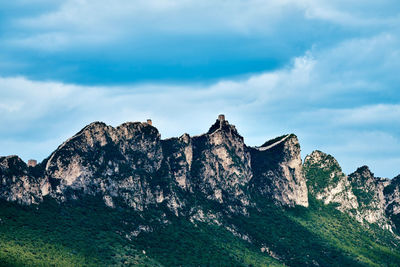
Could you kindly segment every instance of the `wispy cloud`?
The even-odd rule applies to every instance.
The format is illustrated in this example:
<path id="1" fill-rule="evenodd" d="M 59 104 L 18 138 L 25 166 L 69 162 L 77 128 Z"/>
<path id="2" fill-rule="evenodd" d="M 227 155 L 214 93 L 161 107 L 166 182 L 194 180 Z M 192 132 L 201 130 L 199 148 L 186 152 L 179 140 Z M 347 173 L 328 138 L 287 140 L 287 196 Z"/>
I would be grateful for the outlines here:
<path id="1" fill-rule="evenodd" d="M 305 155 L 315 149 L 321 149 L 336 156 L 348 173 L 361 164 L 369 164 L 378 175 L 393 176 L 398 173 L 400 129 L 399 125 L 400 109 L 399 77 L 400 61 L 400 7 L 395 0 L 344 2 L 340 0 L 328 1 L 296 0 L 248 1 L 141 0 L 137 1 L 117 0 L 111 2 L 103 0 L 39 0 L 35 1 L 17 0 L 0 3 L 0 154 L 19 154 L 25 159 L 32 157 L 43 159 L 60 143 L 88 123 L 99 119 L 115 126 L 126 121 L 152 119 L 164 137 L 177 136 L 186 131 L 193 135 L 205 132 L 218 113 L 226 113 L 229 120 L 236 125 L 250 145 L 259 145 L 269 138 L 288 132 L 295 132 L 300 138 Z"/>
<path id="2" fill-rule="evenodd" d="M 399 63 L 392 61 L 397 40 L 380 35 L 365 39 L 357 39 L 343 42 L 328 50 L 310 50 L 300 57 L 294 58 L 291 63 L 280 69 L 237 79 L 223 79 L 211 84 L 174 84 L 152 83 L 117 86 L 90 86 L 67 84 L 59 82 L 43 82 L 30 80 L 24 77 L 0 77 L 0 112 L 1 154 L 21 154 L 25 159 L 29 157 L 43 158 L 55 148 L 54 144 L 61 142 L 92 121 L 101 120 L 115 126 L 126 121 L 152 119 L 164 137 L 178 136 L 186 132 L 194 135 L 205 132 L 218 113 L 226 113 L 229 120 L 236 125 L 249 145 L 257 145 L 274 136 L 289 132 L 298 133 L 305 155 L 315 149 L 321 149 L 337 157 L 348 173 L 361 164 L 370 163 L 378 175 L 394 176 L 399 170 L 396 164 L 387 169 L 388 162 L 398 162 L 398 157 L 394 151 L 400 149 L 398 120 L 400 113 L 400 102 L 386 96 L 396 94 L 397 88 L 392 82 L 397 79 L 394 72 L 387 74 L 384 79 L 371 79 L 370 73 L 384 72 Z M 343 62 L 343 55 L 353 55 L 354 60 Z M 374 62 L 374 72 L 370 64 L 362 65 L 366 62 Z M 381 60 L 377 60 L 376 53 L 381 54 Z M 383 47 L 392 48 L 381 51 Z M 44 144 L 42 148 L 36 144 Z M 389 160 L 383 165 L 384 159 Z M 31 150 L 26 147 L 36 148 Z"/>
<path id="3" fill-rule="evenodd" d="M 11 76 L 21 74 L 35 80 L 52 79 L 68 83 L 101 84 L 120 84 L 155 80 L 170 81 L 212 81 L 238 75 L 249 75 L 277 69 L 289 64 L 294 57 L 299 57 L 312 48 L 320 50 L 334 46 L 348 39 L 367 38 L 381 34 L 399 36 L 399 9 L 396 1 L 357 1 L 345 4 L 341 1 L 303 1 L 287 0 L 283 1 L 235 0 L 230 1 L 156 0 L 138 1 L 116 0 L 112 5 L 107 0 L 86 0 L 42 1 L 16 1 L 0 4 L 3 9 L 0 30 L 0 59 L 13 64 L 13 69 L 0 64 L 0 74 Z"/>

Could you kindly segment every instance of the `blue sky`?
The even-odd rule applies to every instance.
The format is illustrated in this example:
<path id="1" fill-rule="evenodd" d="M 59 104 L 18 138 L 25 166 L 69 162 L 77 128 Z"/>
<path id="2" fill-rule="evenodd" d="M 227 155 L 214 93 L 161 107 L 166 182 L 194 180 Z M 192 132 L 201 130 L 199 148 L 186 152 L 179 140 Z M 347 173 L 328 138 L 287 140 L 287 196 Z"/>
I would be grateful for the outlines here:
<path id="1" fill-rule="evenodd" d="M 397 1 L 312 1 L 276 0 L 272 1 L 250 0 L 210 1 L 178 0 L 115 0 L 111 2 L 103 0 L 17 0 L 0 2 L 0 155 L 18 154 L 25 160 L 30 158 L 43 159 L 65 140 L 90 122 L 99 120 L 115 126 L 126 121 L 142 121 L 151 117 L 164 138 L 179 136 L 185 132 L 195 135 L 205 132 L 220 112 L 226 114 L 228 120 L 236 126 L 248 145 L 260 145 L 268 139 L 286 133 L 296 133 L 300 139 L 303 157 L 316 148 L 336 157 L 347 174 L 366 163 L 377 176 L 392 177 L 400 173 L 400 6 Z"/>

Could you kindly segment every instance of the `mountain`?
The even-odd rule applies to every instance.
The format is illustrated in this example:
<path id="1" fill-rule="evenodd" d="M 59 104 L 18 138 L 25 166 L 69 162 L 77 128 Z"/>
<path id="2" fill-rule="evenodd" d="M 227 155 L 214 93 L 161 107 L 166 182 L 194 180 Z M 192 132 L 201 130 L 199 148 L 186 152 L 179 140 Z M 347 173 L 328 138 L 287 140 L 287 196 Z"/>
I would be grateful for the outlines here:
<path id="1" fill-rule="evenodd" d="M 285 264 L 290 266 L 373 265 L 400 266 L 400 242 L 397 234 L 400 227 L 400 185 L 398 176 L 392 180 L 375 177 L 366 165 L 347 176 L 333 157 L 320 151 L 313 151 L 302 163 L 299 142 L 295 134 L 287 134 L 271 140 L 258 147 L 248 147 L 235 127 L 221 115 L 205 134 L 193 137 L 185 134 L 178 138 L 161 139 L 160 133 L 150 123 L 125 123 L 115 128 L 100 122 L 94 122 L 63 143 L 47 158 L 35 166 L 29 166 L 17 156 L 0 157 L 0 265 L 34 266 L 41 265 L 115 266 L 124 265 L 163 266 L 264 266 Z"/>
<path id="2" fill-rule="evenodd" d="M 347 213 L 352 216 L 361 223 L 374 223 L 385 229 L 397 231 L 400 225 L 395 218 L 398 212 L 399 202 L 399 195 L 398 178 L 390 179 L 375 177 L 368 166 L 362 166 L 348 176 L 344 174 L 338 162 L 332 156 L 319 151 L 314 151 L 304 159 L 304 171 L 307 178 L 307 182 L 310 193 L 317 199 L 321 200 L 326 204 L 333 203 L 337 205 L 337 209 Z"/>

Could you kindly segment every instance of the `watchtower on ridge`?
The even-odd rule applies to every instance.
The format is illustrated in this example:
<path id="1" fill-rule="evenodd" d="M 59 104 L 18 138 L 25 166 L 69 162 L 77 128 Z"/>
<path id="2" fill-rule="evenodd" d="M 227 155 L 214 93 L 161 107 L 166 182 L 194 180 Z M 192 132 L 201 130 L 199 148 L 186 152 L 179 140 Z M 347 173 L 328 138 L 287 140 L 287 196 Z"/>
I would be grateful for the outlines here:
<path id="1" fill-rule="evenodd" d="M 28 165 L 27 163 L 28 167 L 35 167 L 37 165 L 37 161 L 33 159 L 29 159 L 31 160 L 28 160 Z"/>

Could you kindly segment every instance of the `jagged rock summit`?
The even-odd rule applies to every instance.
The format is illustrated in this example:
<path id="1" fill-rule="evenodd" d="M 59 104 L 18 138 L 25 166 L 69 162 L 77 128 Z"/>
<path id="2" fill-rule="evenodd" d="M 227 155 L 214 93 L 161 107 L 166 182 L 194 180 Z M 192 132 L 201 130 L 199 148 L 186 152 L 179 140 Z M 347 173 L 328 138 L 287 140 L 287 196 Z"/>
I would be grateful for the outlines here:
<path id="1" fill-rule="evenodd" d="M 234 125 L 229 124 L 224 115 L 220 115 L 216 121 L 205 134 L 192 137 L 186 134 L 178 138 L 162 139 L 157 129 L 149 123 L 131 122 L 123 124 L 115 128 L 100 122 L 91 123 L 61 145 L 46 159 L 35 167 L 29 167 L 18 157 L 0 157 L 0 175 L 2 182 L 0 197 L 7 200 L 27 204 L 40 203 L 46 195 L 61 202 L 76 199 L 83 195 L 101 195 L 108 206 L 115 207 L 116 203 L 129 206 L 137 210 L 142 210 L 151 205 L 166 205 L 177 215 L 190 212 L 194 198 L 203 198 L 215 202 L 232 212 L 247 214 L 246 207 L 255 205 L 251 194 L 258 194 L 280 205 L 308 205 L 306 182 L 302 170 L 299 144 L 296 135 L 286 135 L 278 140 L 273 140 L 260 147 L 248 147 Z"/>
<path id="2" fill-rule="evenodd" d="M 267 142 L 260 147 L 251 148 L 252 168 L 254 173 L 253 188 L 265 196 L 272 196 L 276 203 L 291 206 L 297 205 L 308 206 L 308 192 L 306 184 L 306 180 L 304 176 L 300 151 L 300 146 L 297 137 L 293 134 L 289 134 L 271 140 Z"/>
<path id="3" fill-rule="evenodd" d="M 390 180 L 388 179 L 375 177 L 368 166 L 362 166 L 348 176 L 344 174 L 337 160 L 333 157 L 320 151 L 314 151 L 304 159 L 304 169 L 310 194 L 316 198 L 322 200 L 325 204 L 334 203 L 338 209 L 349 214 L 362 223 L 376 223 L 383 228 L 388 229 L 392 229 L 396 224 L 389 219 L 392 213 L 388 207 L 397 207 L 398 198 L 395 193 L 397 186 L 396 179 Z M 388 190 L 392 188 L 395 190 Z"/>
<path id="4" fill-rule="evenodd" d="M 285 134 L 256 147 L 247 146 L 236 128 L 221 114 L 204 134 L 193 136 L 186 134 L 164 140 L 150 119 L 146 122 L 130 122 L 113 127 L 101 122 L 91 123 L 63 143 L 47 158 L 38 164 L 26 164 L 17 156 L 0 157 L 0 266 L 41 266 L 47 265 L 76 266 L 257 266 L 400 266 L 400 175 L 392 180 L 376 177 L 367 166 L 360 167 L 353 174 L 345 175 L 335 157 L 320 151 L 314 151 L 302 162 L 299 140 L 295 134 Z"/>
<path id="5" fill-rule="evenodd" d="M 293 134 L 284 135 L 268 141 L 258 147 L 247 146 L 235 127 L 226 120 L 224 115 L 220 115 L 206 133 L 193 137 L 187 134 L 175 138 L 163 139 L 150 120 L 146 122 L 129 122 L 113 127 L 101 122 L 91 123 L 61 145 L 47 158 L 37 165 L 28 165 L 16 156 L 0 157 L 0 198 L 29 205 L 41 203 L 46 196 L 61 202 L 80 199 L 84 195 L 100 196 L 108 207 L 127 206 L 139 211 L 152 207 L 164 206 L 176 215 L 183 215 L 195 218 L 204 217 L 198 203 L 209 202 L 219 206 L 223 212 L 247 215 L 249 207 L 257 207 L 257 199 L 265 199 L 279 206 L 293 207 L 297 205 L 309 207 L 309 195 L 328 204 L 334 203 L 340 211 L 348 213 L 362 223 L 376 223 L 386 229 L 398 228 L 400 213 L 400 179 L 397 177 L 392 180 L 375 177 L 368 167 L 364 166 L 347 176 L 333 157 L 320 151 L 315 151 L 308 155 L 302 163 L 298 138 Z M 213 218 L 219 217 L 215 213 Z"/>

